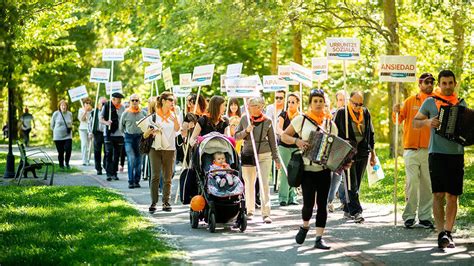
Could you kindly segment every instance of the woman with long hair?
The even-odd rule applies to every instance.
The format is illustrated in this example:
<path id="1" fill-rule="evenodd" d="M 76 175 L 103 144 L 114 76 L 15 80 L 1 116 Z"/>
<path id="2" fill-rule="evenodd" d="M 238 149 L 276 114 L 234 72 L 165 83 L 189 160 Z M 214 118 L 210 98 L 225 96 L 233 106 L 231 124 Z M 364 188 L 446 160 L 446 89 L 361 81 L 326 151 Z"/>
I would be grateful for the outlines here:
<path id="1" fill-rule="evenodd" d="M 193 146 L 196 142 L 198 136 L 203 136 L 209 133 L 214 132 L 218 132 L 222 134 L 228 133 L 228 129 L 229 123 L 228 119 L 224 117 L 225 107 L 225 99 L 221 96 L 215 96 L 210 99 L 209 103 L 208 114 L 201 116 L 198 120 L 192 135 L 191 139 L 191 143 Z"/>
<path id="2" fill-rule="evenodd" d="M 233 116 L 242 117 L 241 112 L 239 104 L 238 98 L 230 98 L 229 101 L 227 113 L 226 112 L 228 118 L 235 117 Z"/>
<path id="3" fill-rule="evenodd" d="M 152 213 L 156 211 L 156 205 L 158 202 L 160 177 L 162 172 L 163 182 L 162 211 L 171 211 L 172 209 L 170 204 L 171 184 L 172 179 L 175 155 L 175 137 L 180 128 L 177 116 L 173 111 L 174 103 L 173 93 L 165 91 L 158 97 L 154 108 L 155 113 L 147 117 L 143 126 L 144 132 L 144 138 L 153 137 L 154 139 L 152 146 L 148 155 L 151 163 L 151 180 L 150 189 L 152 202 L 148 210 Z"/>

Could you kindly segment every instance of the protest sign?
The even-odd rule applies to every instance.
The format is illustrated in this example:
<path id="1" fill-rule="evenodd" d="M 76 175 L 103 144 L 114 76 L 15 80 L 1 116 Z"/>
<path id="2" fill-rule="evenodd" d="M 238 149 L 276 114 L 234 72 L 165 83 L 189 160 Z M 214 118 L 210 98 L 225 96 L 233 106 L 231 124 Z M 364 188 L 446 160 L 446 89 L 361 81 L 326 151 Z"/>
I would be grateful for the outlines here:
<path id="1" fill-rule="evenodd" d="M 290 64 L 290 77 L 294 80 L 302 84 L 307 87 L 312 87 L 312 74 L 311 70 L 291 61 Z"/>
<path id="2" fill-rule="evenodd" d="M 102 52 L 102 60 L 105 61 L 123 61 L 124 59 L 124 57 L 125 49 L 103 49 Z"/>
<path id="3" fill-rule="evenodd" d="M 210 85 L 212 84 L 212 80 L 215 64 L 211 64 L 209 65 L 198 66 L 194 68 L 192 79 L 192 85 L 195 86 L 203 86 Z"/>
<path id="4" fill-rule="evenodd" d="M 116 92 L 122 93 L 122 82 L 120 81 L 113 81 L 115 82 L 110 82 L 106 83 L 106 94 L 109 95 L 110 95 Z"/>
<path id="5" fill-rule="evenodd" d="M 109 81 L 110 73 L 110 69 L 106 68 L 91 68 L 90 81 L 90 82 L 97 83 L 105 83 Z"/>
<path id="6" fill-rule="evenodd" d="M 143 60 L 145 62 L 149 62 L 156 63 L 161 62 L 161 60 L 160 51 L 157 49 L 145 48 L 141 48 Z"/>
<path id="7" fill-rule="evenodd" d="M 68 89 L 68 93 L 70 97 L 72 102 L 74 102 L 84 98 L 88 97 L 88 93 L 86 89 L 86 86 L 83 85 L 69 90 Z"/>
<path id="8" fill-rule="evenodd" d="M 288 85 L 298 85 L 298 82 L 296 81 L 291 78 L 291 67 L 288 65 L 282 66 L 284 65 L 280 65 L 279 67 L 278 65 L 278 76 L 282 79 L 286 81 Z"/>
<path id="9" fill-rule="evenodd" d="M 382 82 L 416 82 L 416 56 L 381 56 L 380 61 L 380 71 L 379 80 Z"/>
<path id="10" fill-rule="evenodd" d="M 328 60 L 358 60 L 360 56 L 360 40 L 356 38 L 326 38 L 327 46 L 327 56 Z"/>
<path id="11" fill-rule="evenodd" d="M 171 90 L 173 86 L 172 74 L 171 71 L 170 67 L 169 67 L 163 70 L 163 79 L 166 91 L 167 90 Z"/>
<path id="12" fill-rule="evenodd" d="M 225 85 L 228 97 L 243 98 L 248 98 L 259 97 L 260 93 L 258 87 L 258 80 L 253 77 L 247 77 L 243 78 L 239 78 L 225 79 Z"/>
<path id="13" fill-rule="evenodd" d="M 241 73 L 243 67 L 243 63 L 237 63 L 235 64 L 231 64 L 227 66 L 226 77 L 239 77 Z"/>
<path id="14" fill-rule="evenodd" d="M 313 81 L 317 81 L 321 82 L 328 79 L 328 62 L 327 58 L 323 57 L 319 57 L 321 58 L 312 58 L 312 75 Z"/>
<path id="15" fill-rule="evenodd" d="M 287 82 L 281 79 L 280 79 L 278 75 L 269 75 L 267 76 L 263 76 L 263 92 L 274 92 L 282 90 L 288 90 L 288 86 Z"/>
<path id="16" fill-rule="evenodd" d="M 150 65 L 151 66 L 145 67 L 145 71 L 144 78 L 145 83 L 148 83 L 153 81 L 158 80 L 161 78 L 162 64 L 161 62 Z"/>

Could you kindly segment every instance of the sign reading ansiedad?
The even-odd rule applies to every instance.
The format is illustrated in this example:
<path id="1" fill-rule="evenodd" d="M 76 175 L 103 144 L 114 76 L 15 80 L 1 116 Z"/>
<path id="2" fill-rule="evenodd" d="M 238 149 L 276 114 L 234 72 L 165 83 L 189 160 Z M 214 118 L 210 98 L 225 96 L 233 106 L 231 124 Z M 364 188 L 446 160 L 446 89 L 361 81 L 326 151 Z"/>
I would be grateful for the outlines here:
<path id="1" fill-rule="evenodd" d="M 380 73 L 379 80 L 382 82 L 416 82 L 416 56 L 381 56 L 380 61 Z"/>

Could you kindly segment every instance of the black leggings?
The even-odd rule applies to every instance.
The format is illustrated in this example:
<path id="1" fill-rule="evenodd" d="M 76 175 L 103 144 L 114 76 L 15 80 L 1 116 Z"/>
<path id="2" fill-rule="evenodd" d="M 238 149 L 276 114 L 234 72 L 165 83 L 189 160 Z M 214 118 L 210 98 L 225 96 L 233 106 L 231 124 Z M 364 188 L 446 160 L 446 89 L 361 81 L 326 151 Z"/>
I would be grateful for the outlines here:
<path id="1" fill-rule="evenodd" d="M 64 167 L 64 165 L 69 166 L 69 162 L 71 157 L 72 147 L 72 139 L 67 139 L 65 140 L 57 140 L 53 142 L 55 143 L 58 153 L 58 157 L 59 165 L 60 167 Z"/>
<path id="2" fill-rule="evenodd" d="M 327 218 L 327 201 L 330 187 L 331 179 L 331 171 L 327 169 L 322 171 L 316 172 L 308 171 L 304 171 L 301 186 L 303 195 L 303 199 L 302 216 L 303 221 L 309 221 L 312 216 L 315 200 L 316 195 L 317 210 L 316 217 L 316 227 L 320 227 L 324 228 L 326 224 Z"/>

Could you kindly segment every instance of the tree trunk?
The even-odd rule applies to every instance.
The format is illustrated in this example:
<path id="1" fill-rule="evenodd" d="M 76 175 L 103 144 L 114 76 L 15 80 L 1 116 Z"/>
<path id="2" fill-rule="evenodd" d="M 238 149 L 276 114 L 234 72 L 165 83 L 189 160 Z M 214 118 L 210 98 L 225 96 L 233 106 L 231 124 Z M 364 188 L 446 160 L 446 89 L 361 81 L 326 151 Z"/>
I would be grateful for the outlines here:
<path id="1" fill-rule="evenodd" d="M 462 79 L 464 56 L 465 49 L 464 40 L 465 29 L 464 27 L 465 21 L 465 17 L 462 3 L 458 3 L 461 1 L 455 1 L 454 8 L 454 12 L 452 20 L 452 25 L 454 33 L 454 45 L 453 50 L 451 55 L 453 72 L 455 73 L 456 79 L 459 83 Z"/>
<path id="2" fill-rule="evenodd" d="M 278 73 L 278 41 L 277 36 L 276 34 L 272 41 L 271 54 L 271 74 L 273 75 L 277 75 Z"/>
<path id="3" fill-rule="evenodd" d="M 303 61 L 302 56 L 302 45 L 301 41 L 302 37 L 301 30 L 296 28 L 296 27 L 293 22 L 292 26 L 293 28 L 293 60 L 294 62 L 302 65 Z"/>
<path id="4" fill-rule="evenodd" d="M 387 55 L 400 55 L 400 50 L 399 43 L 400 45 L 398 30 L 398 24 L 396 8 L 395 4 L 395 0 L 387 0 L 383 1 L 384 25 L 390 32 L 390 41 L 391 42 L 387 43 L 386 49 Z M 390 148 L 390 154 L 393 158 L 395 149 L 395 127 L 393 123 L 391 118 L 392 110 L 393 105 L 396 104 L 396 84 L 392 82 L 388 84 L 388 90 L 387 90 L 389 97 L 388 96 L 389 114 L 388 112 L 389 120 L 391 121 L 389 130 Z M 406 91 L 400 83 L 400 101 L 405 97 Z M 398 142 L 400 146 L 401 144 L 402 134 L 399 134 L 399 138 Z M 401 154 L 403 150 L 399 148 L 399 154 Z M 401 127 L 398 128 L 401 130 Z"/>

